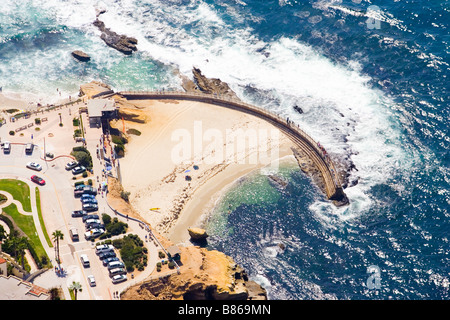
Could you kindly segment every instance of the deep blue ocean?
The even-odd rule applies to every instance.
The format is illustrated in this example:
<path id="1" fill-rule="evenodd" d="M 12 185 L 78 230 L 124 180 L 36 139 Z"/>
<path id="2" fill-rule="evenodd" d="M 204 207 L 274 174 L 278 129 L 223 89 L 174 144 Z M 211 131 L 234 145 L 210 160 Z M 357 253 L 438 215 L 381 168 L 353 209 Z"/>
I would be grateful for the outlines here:
<path id="1" fill-rule="evenodd" d="M 389 1 L 385 0 L 207 0 L 76 0 L 3 0 L 0 9 L 0 86 L 3 94 L 42 102 L 57 99 L 59 90 L 66 95 L 76 95 L 80 84 L 93 80 L 105 81 L 115 89 L 181 89 L 181 82 L 174 69 L 190 77 L 193 66 L 199 67 L 206 76 L 220 79 L 228 83 L 241 99 L 289 117 L 324 146 L 336 161 L 354 164 L 347 193 L 351 204 L 337 209 L 306 176 L 291 166 L 282 166 L 279 173 L 290 181 L 284 190 L 275 189 L 263 172 L 256 172 L 239 180 L 217 205 L 205 223 L 209 233 L 208 248 L 223 251 L 246 269 L 250 277 L 266 287 L 270 299 L 449 299 L 450 263 L 449 234 L 450 230 L 449 37 L 450 6 L 448 1 L 428 0 Z M 104 44 L 97 29 L 92 24 L 96 17 L 96 9 L 107 9 L 100 17 L 111 30 L 138 38 L 138 51 L 130 56 L 125 56 Z M 78 63 L 69 54 L 77 48 L 92 56 L 90 63 Z M 305 112 L 300 114 L 293 110 L 295 104 Z"/>

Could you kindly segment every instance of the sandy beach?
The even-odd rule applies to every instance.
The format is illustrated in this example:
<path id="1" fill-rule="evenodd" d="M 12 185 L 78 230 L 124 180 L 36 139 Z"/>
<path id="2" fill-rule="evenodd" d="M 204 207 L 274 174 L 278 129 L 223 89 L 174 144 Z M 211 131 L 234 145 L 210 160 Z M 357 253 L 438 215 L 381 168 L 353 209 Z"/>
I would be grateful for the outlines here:
<path id="1" fill-rule="evenodd" d="M 198 226 L 202 216 L 210 211 L 223 191 L 239 178 L 255 170 L 275 164 L 279 158 L 292 155 L 291 141 L 276 128 L 263 120 L 241 112 L 214 105 L 191 101 L 153 100 L 131 100 L 121 105 L 121 119 L 110 124 L 121 131 L 135 129 L 140 131 L 140 135 L 129 134 L 124 157 L 120 159 L 120 166 L 123 188 L 130 193 L 130 203 L 151 226 L 175 243 L 181 243 L 190 239 L 186 228 Z M 276 174 L 277 167 L 270 169 Z"/>

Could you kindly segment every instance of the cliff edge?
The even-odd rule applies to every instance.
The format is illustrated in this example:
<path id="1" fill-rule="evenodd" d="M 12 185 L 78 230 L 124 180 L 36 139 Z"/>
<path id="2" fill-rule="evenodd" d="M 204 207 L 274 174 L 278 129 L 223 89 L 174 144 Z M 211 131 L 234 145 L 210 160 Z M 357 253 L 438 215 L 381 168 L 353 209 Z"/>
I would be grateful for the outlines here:
<path id="1" fill-rule="evenodd" d="M 227 256 L 223 253 L 214 250 L 210 251 L 204 248 L 193 246 L 179 248 L 181 251 L 181 261 L 180 274 L 175 273 L 147 281 L 143 284 L 134 286 L 130 288 L 121 295 L 121 300 L 267 300 L 267 295 L 265 289 L 255 282 L 248 279 L 246 272 L 234 262 L 232 258 Z"/>

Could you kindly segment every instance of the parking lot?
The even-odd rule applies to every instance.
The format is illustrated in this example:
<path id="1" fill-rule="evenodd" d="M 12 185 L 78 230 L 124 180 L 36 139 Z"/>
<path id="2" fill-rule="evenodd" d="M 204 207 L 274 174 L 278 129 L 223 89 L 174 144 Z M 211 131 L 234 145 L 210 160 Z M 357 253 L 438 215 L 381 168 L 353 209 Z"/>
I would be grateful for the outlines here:
<path id="1" fill-rule="evenodd" d="M 66 170 L 66 166 L 72 159 L 63 155 L 68 155 L 75 143 L 71 137 L 72 130 L 62 130 L 61 135 L 66 134 L 67 138 L 59 136 L 59 140 L 39 137 L 33 141 L 25 135 L 21 138 L 11 139 L 10 151 L 5 153 L 2 149 L 0 156 L 0 178 L 12 178 L 24 180 L 30 185 L 30 192 L 36 186 L 40 189 L 41 207 L 45 225 L 50 238 L 54 230 L 61 230 L 65 237 L 60 242 L 61 269 L 57 267 L 54 248 L 49 248 L 45 243 L 45 239 L 40 235 L 41 240 L 55 268 L 46 272 L 34 279 L 34 283 L 45 288 L 59 287 L 63 289 L 66 299 L 70 299 L 68 288 L 74 281 L 80 283 L 83 290 L 78 293 L 78 299 L 83 300 L 102 299 L 100 300 L 116 299 L 115 293 L 120 291 L 129 284 L 141 281 L 149 275 L 153 270 L 157 260 L 157 246 L 152 242 L 145 242 L 149 252 L 148 266 L 133 279 L 130 274 L 126 275 L 127 280 L 115 284 L 110 277 L 108 268 L 104 266 L 95 249 L 95 242 L 85 239 L 86 224 L 81 217 L 72 217 L 72 211 L 82 209 L 81 197 L 74 197 L 75 182 L 82 180 L 92 179 L 95 189 L 102 181 L 102 165 L 96 155 L 96 147 L 101 130 L 88 128 L 86 134 L 86 142 L 93 159 L 93 173 L 86 178 L 73 180 L 74 175 L 71 170 Z M 117 216 L 107 205 L 104 196 L 101 192 L 94 197 L 99 209 L 89 213 L 98 214 L 101 224 L 101 216 L 103 212 L 113 217 Z M 127 233 L 138 234 L 143 241 L 147 234 L 137 223 L 126 221 L 129 226 Z M 51 150 L 55 157 L 52 161 L 43 161 L 44 145 L 47 152 Z M 33 162 L 41 166 L 40 172 L 26 167 L 29 162 Z M 45 184 L 41 185 L 32 181 L 31 175 L 37 175 L 44 180 Z M 77 229 L 79 236 L 79 241 L 73 241 L 70 230 Z M 35 145 L 32 152 L 25 152 L 26 144 L 31 142 Z M 81 259 L 82 255 L 88 258 L 89 266 L 83 264 Z M 90 281 L 92 275 L 95 280 L 95 286 L 91 286 Z M 36 214 L 35 203 L 32 198 L 33 214 Z M 2 134 L 2 144 L 6 139 L 6 135 Z M 69 118 L 66 114 L 66 119 L 70 119 L 75 112 L 73 110 Z M 52 127 L 52 131 L 58 130 Z M 71 141 L 70 144 L 63 141 Z M 118 251 L 114 251 L 118 257 Z M 6 132 L 3 127 L 2 133 Z"/>

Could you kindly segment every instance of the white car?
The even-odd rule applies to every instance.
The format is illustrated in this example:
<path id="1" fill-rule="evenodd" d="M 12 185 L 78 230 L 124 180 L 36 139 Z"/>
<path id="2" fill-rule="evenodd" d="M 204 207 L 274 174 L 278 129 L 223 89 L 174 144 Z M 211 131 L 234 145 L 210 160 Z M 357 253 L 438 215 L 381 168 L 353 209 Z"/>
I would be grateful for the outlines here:
<path id="1" fill-rule="evenodd" d="M 26 167 L 33 170 L 40 171 L 42 170 L 42 166 L 39 164 L 35 162 L 30 162 L 28 163 L 27 163 Z"/>
<path id="2" fill-rule="evenodd" d="M 112 277 L 112 281 L 114 284 L 119 283 L 123 281 L 126 281 L 127 280 L 127 276 L 124 274 L 118 274 L 120 275 L 116 275 Z"/>
<path id="3" fill-rule="evenodd" d="M 87 275 L 88 281 L 91 287 L 96 286 L 96 282 L 94 277 L 93 275 L 88 275 L 88 277 Z"/>
<path id="4" fill-rule="evenodd" d="M 95 238 L 103 234 L 104 232 L 104 230 L 102 229 L 93 229 L 89 231 L 84 234 L 86 240 L 91 240 L 89 239 Z"/>
<path id="5" fill-rule="evenodd" d="M 112 251 L 114 250 L 114 246 L 105 244 L 100 245 L 96 246 L 96 254 L 99 254 L 105 252 Z"/>
<path id="6" fill-rule="evenodd" d="M 70 161 L 72 162 L 67 163 L 65 167 L 66 170 L 71 170 L 77 166 L 79 164 L 75 161 Z"/>

